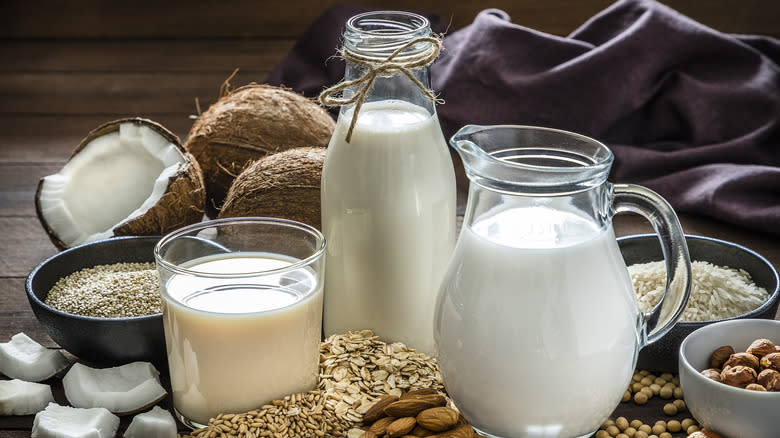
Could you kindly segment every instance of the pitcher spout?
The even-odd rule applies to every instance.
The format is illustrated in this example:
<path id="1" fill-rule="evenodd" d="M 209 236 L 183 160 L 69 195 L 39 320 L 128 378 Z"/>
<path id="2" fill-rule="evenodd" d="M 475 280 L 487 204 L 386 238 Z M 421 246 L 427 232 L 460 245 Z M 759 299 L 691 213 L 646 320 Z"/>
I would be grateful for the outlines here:
<path id="1" fill-rule="evenodd" d="M 449 142 L 450 146 L 457 151 L 467 169 L 471 168 L 475 165 L 475 161 L 481 159 L 486 159 L 487 155 L 485 151 L 478 146 L 479 137 L 479 133 L 490 127 L 478 125 L 466 125 L 456 132 L 451 138 Z"/>
<path id="2" fill-rule="evenodd" d="M 594 139 L 582 135 L 556 129 L 528 126 L 506 125 L 483 126 L 479 125 L 466 125 L 450 138 L 450 146 L 456 150 L 462 159 L 467 176 L 473 182 L 482 186 L 506 192 L 547 195 L 558 193 L 569 193 L 589 189 L 603 184 L 606 180 L 614 158 L 612 152 L 603 144 Z"/>

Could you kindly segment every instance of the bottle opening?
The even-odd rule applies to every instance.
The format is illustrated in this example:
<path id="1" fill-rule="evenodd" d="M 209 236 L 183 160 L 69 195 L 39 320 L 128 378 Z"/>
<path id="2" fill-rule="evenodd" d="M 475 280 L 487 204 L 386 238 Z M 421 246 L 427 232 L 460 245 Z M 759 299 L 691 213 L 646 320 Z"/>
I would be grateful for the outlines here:
<path id="1" fill-rule="evenodd" d="M 430 23 L 427 18 L 418 14 L 400 11 L 378 11 L 360 14 L 352 17 L 347 21 L 344 33 L 344 48 L 354 53 L 368 57 L 385 58 L 391 54 L 400 47 L 416 38 L 431 35 Z M 416 55 L 425 51 L 430 47 L 430 43 L 424 42 L 409 47 L 402 53 L 400 57 Z"/>

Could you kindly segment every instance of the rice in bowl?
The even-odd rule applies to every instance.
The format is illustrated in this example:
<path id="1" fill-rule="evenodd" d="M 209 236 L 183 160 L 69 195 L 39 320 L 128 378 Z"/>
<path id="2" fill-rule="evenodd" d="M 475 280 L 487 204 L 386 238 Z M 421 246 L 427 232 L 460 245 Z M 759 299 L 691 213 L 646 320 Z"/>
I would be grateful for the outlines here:
<path id="1" fill-rule="evenodd" d="M 679 320 L 701 322 L 729 318 L 741 315 L 759 307 L 768 299 L 769 294 L 765 289 L 756 285 L 747 272 L 741 269 L 719 266 L 703 261 L 693 261 L 691 265 L 692 269 L 692 285 L 689 300 Z M 663 261 L 630 265 L 628 269 L 636 294 L 639 309 L 643 312 L 649 312 L 660 300 L 664 291 L 666 280 L 666 269 Z"/>

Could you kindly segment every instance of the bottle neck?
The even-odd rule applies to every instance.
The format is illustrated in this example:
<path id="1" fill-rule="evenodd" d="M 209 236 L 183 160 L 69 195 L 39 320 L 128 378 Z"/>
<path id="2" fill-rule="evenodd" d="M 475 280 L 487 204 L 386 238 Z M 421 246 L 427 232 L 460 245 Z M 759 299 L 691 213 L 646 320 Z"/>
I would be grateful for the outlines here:
<path id="1" fill-rule="evenodd" d="M 366 95 L 364 103 L 392 100 L 403 101 L 422 107 L 431 115 L 435 114 L 435 104 L 424 93 L 422 89 L 403 73 L 396 73 L 388 75 L 381 75 L 377 77 L 373 85 Z M 345 72 L 345 81 L 360 79 L 366 72 L 368 67 L 347 61 Z M 430 89 L 431 83 L 430 66 L 425 66 L 408 70 L 421 84 Z M 354 87 L 345 91 L 345 97 L 351 96 L 355 91 Z M 354 104 L 342 106 L 342 111 L 352 110 Z"/>
<path id="2" fill-rule="evenodd" d="M 356 15 L 348 20 L 344 33 L 344 50 L 346 60 L 345 81 L 357 80 L 365 76 L 370 67 L 359 62 L 351 62 L 348 55 L 352 54 L 370 64 L 377 65 L 388 60 L 402 64 L 426 54 L 431 50 L 432 43 L 419 39 L 431 36 L 430 24 L 425 17 L 412 13 L 393 11 L 379 11 Z M 435 105 L 420 87 L 431 88 L 430 65 L 405 69 L 420 83 L 417 84 L 403 72 L 397 70 L 393 73 L 380 73 L 367 93 L 363 102 L 367 103 L 388 100 L 398 100 L 414 104 L 424 108 L 431 114 L 435 114 Z M 346 90 L 343 97 L 352 97 L 359 85 Z M 342 106 L 342 111 L 348 111 L 353 108 L 354 104 Z"/>

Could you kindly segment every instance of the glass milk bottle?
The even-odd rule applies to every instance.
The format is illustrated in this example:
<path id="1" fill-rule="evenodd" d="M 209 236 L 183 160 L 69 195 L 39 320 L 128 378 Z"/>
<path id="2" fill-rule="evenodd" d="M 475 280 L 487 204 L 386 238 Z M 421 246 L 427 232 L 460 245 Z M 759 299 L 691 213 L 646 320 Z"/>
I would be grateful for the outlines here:
<path id="1" fill-rule="evenodd" d="M 453 166 L 436 114 L 435 97 L 430 90 L 430 64 L 438 53 L 440 41 L 432 37 L 428 20 L 416 14 L 401 12 L 372 12 L 351 17 L 345 26 L 343 55 L 346 61 L 345 81 L 324 92 L 319 99 L 327 105 L 342 105 L 337 125 L 329 145 L 322 176 L 322 227 L 327 242 L 324 314 L 325 335 L 370 328 L 384 340 L 401 342 L 426 353 L 433 353 L 433 318 L 435 298 L 455 241 L 456 192 Z"/>

